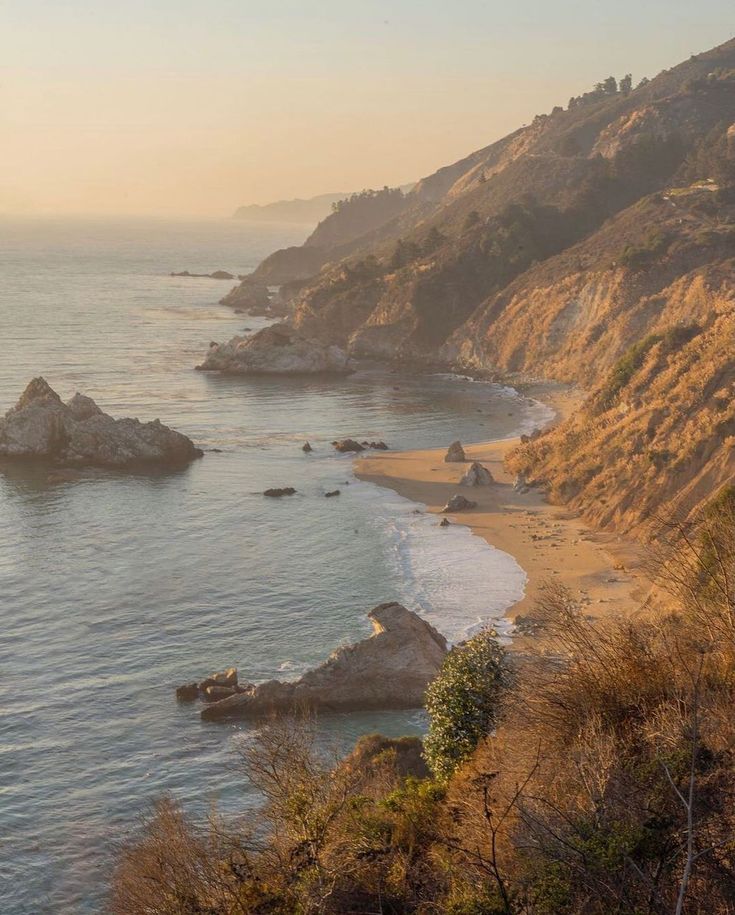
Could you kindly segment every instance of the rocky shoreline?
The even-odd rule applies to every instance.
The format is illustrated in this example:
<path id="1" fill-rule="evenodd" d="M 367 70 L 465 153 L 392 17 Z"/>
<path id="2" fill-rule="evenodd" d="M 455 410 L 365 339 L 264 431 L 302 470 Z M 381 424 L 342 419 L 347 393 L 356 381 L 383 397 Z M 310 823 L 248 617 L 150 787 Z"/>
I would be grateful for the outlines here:
<path id="1" fill-rule="evenodd" d="M 257 685 L 240 685 L 234 668 L 199 683 L 185 684 L 177 689 L 178 699 L 191 700 L 201 696 L 207 703 L 201 711 L 202 720 L 256 719 L 278 714 L 302 711 L 322 713 L 422 708 L 426 687 L 437 675 L 448 650 L 446 639 L 418 614 L 395 602 L 377 605 L 367 614 L 373 625 L 373 635 L 354 644 L 336 649 L 326 661 L 293 682 L 273 680 Z"/>

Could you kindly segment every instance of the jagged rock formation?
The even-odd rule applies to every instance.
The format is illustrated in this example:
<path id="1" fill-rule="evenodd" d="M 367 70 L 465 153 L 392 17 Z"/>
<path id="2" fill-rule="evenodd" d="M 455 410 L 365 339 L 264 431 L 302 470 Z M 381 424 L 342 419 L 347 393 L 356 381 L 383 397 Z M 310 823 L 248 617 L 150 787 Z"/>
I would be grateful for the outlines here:
<path id="1" fill-rule="evenodd" d="M 196 368 L 205 371 L 218 371 L 228 374 L 315 374 L 319 373 L 348 374 L 352 371 L 347 353 L 336 345 L 306 338 L 286 325 L 281 324 L 268 327 L 249 337 L 236 336 L 224 344 L 212 343 L 203 363 Z"/>
<path id="2" fill-rule="evenodd" d="M 291 683 L 273 680 L 251 688 L 245 692 L 212 704 L 201 710 L 204 720 L 263 717 L 278 712 L 310 709 L 321 713 L 422 707 L 426 686 L 437 674 L 447 651 L 446 639 L 415 613 L 396 603 L 385 603 L 374 608 L 368 615 L 372 622 L 374 631 L 372 636 L 353 645 L 337 649 L 323 664 Z"/>
<path id="3" fill-rule="evenodd" d="M 159 420 L 143 423 L 135 419 L 114 419 L 101 410 L 92 399 L 78 393 L 65 404 L 42 377 L 30 382 L 14 408 L 9 410 L 0 422 L 0 458 L 46 461 L 61 466 L 93 466 L 119 468 L 142 466 L 181 467 L 203 454 L 188 437 L 161 424 Z"/>
<path id="4" fill-rule="evenodd" d="M 491 485 L 495 481 L 490 471 L 481 464 L 477 462 L 473 462 L 469 468 L 460 480 L 460 485 L 474 487 Z"/>
<path id="5" fill-rule="evenodd" d="M 444 459 L 445 462 L 465 462 L 466 458 L 462 443 L 458 440 L 450 444 Z"/>

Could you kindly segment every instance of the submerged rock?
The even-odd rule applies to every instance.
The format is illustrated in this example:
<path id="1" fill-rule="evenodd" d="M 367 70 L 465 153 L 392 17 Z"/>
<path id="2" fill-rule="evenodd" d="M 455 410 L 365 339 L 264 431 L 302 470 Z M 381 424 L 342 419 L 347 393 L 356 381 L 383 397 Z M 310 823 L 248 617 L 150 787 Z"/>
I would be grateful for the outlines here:
<path id="1" fill-rule="evenodd" d="M 439 525 L 441 527 L 447 527 L 451 525 L 451 523 L 447 517 L 443 518 Z"/>
<path id="2" fill-rule="evenodd" d="M 365 446 L 353 439 L 347 438 L 348 439 L 339 440 L 332 442 L 333 447 L 340 453 L 347 453 L 351 452 L 358 453 L 365 450 Z"/>
<path id="3" fill-rule="evenodd" d="M 296 493 L 296 489 L 292 487 L 285 487 L 281 488 L 270 488 L 264 491 L 263 495 L 269 497 L 274 497 L 276 498 L 286 496 L 290 496 Z"/>
<path id="4" fill-rule="evenodd" d="M 460 485 L 477 487 L 490 485 L 495 482 L 493 477 L 489 470 L 481 464 L 477 462 L 473 462 L 470 467 L 460 480 Z"/>
<path id="5" fill-rule="evenodd" d="M 200 278 L 206 278 L 228 280 L 236 279 L 234 275 L 226 271 L 218 270 L 211 273 L 202 274 L 192 273 L 188 271 L 174 272 L 169 273 L 171 277 Z"/>
<path id="6" fill-rule="evenodd" d="M 324 497 L 328 498 L 338 496 L 340 495 L 340 491 L 341 490 L 337 489 L 335 490 L 326 492 Z"/>
<path id="7" fill-rule="evenodd" d="M 272 714 L 307 709 L 323 713 L 422 707 L 427 686 L 438 673 L 447 651 L 446 641 L 442 635 L 415 613 L 396 602 L 378 605 L 368 615 L 373 624 L 374 635 L 352 645 L 337 649 L 322 665 L 308 672 L 295 682 L 269 681 L 207 706 L 201 712 L 205 720 L 260 717 Z"/>
<path id="8" fill-rule="evenodd" d="M 306 453 L 310 453 L 314 450 L 313 448 L 307 440 L 302 447 L 302 451 Z"/>
<path id="9" fill-rule="evenodd" d="M 461 443 L 458 439 L 450 445 L 444 459 L 447 462 L 465 462 L 466 460 L 465 454 Z"/>
<path id="10" fill-rule="evenodd" d="M 0 421 L 0 457 L 19 459 L 34 459 L 48 461 L 60 466 L 95 466 L 117 468 L 140 466 L 180 467 L 203 455 L 188 437 L 165 426 L 158 420 L 142 423 L 136 419 L 115 419 L 103 412 L 92 399 L 78 393 L 65 404 L 43 378 L 37 377 L 30 382 L 18 402 Z"/>
<path id="11" fill-rule="evenodd" d="M 196 368 L 205 371 L 218 371 L 230 374 L 348 374 L 352 371 L 348 354 L 339 347 L 303 337 L 286 324 L 278 324 L 266 328 L 248 337 L 236 336 L 226 343 L 210 346 L 203 363 Z"/>
<path id="12" fill-rule="evenodd" d="M 454 494 L 443 508 L 441 512 L 455 512 L 469 510 L 474 508 L 478 505 L 475 501 L 469 500 L 462 495 L 458 494 Z"/>
<path id="13" fill-rule="evenodd" d="M 184 684 L 176 688 L 176 697 L 179 701 L 188 702 L 195 701 L 199 695 L 199 684 L 193 681 L 192 683 Z"/>

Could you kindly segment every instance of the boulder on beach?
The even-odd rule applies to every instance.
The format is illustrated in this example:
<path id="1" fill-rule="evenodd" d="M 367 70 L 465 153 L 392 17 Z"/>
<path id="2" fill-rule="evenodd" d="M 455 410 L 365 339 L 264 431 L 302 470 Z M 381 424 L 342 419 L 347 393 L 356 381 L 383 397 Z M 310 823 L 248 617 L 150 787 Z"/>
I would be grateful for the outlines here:
<path id="1" fill-rule="evenodd" d="M 203 363 L 196 368 L 203 371 L 219 371 L 226 374 L 256 375 L 261 374 L 287 375 L 308 374 L 348 374 L 352 371 L 347 353 L 338 346 L 306 338 L 284 323 L 267 327 L 249 337 L 236 336 L 226 343 L 210 346 Z"/>
<path id="2" fill-rule="evenodd" d="M 208 705 L 201 711 L 204 720 L 265 717 L 274 714 L 308 709 L 319 713 L 412 708 L 422 708 L 426 688 L 438 673 L 447 651 L 447 643 L 443 636 L 421 617 L 396 602 L 380 604 L 368 613 L 374 628 L 373 635 L 350 646 L 339 648 L 323 663 L 294 682 L 273 680 L 248 688 L 236 695 Z"/>
<path id="3" fill-rule="evenodd" d="M 442 510 L 442 512 L 456 512 L 468 510 L 475 508 L 477 505 L 476 501 L 469 500 L 461 494 L 454 494 Z"/>
<path id="4" fill-rule="evenodd" d="M 283 487 L 281 488 L 270 488 L 264 491 L 263 495 L 268 497 L 277 498 L 285 496 L 290 496 L 296 493 L 296 489 L 292 487 Z"/>
<path id="5" fill-rule="evenodd" d="M 458 439 L 450 445 L 444 459 L 447 462 L 465 462 L 466 460 L 465 454 L 461 443 Z"/>
<path id="6" fill-rule="evenodd" d="M 477 487 L 490 485 L 494 483 L 494 479 L 490 471 L 481 464 L 477 462 L 473 462 L 469 468 L 460 480 L 460 485 Z"/>
<path id="7" fill-rule="evenodd" d="M 341 440 L 333 441 L 332 444 L 335 449 L 336 450 L 341 453 L 348 453 L 352 452 L 357 453 L 361 452 L 365 450 L 365 446 L 353 439 L 348 438 Z"/>
<path id="8" fill-rule="evenodd" d="M 78 393 L 65 404 L 43 378 L 37 377 L 30 382 L 17 403 L 0 421 L 0 458 L 44 460 L 58 466 L 92 466 L 114 468 L 147 467 L 180 467 L 202 456 L 203 452 L 186 436 L 167 427 L 158 420 L 142 423 L 136 419 L 116 419 L 104 413 L 92 399 Z"/>

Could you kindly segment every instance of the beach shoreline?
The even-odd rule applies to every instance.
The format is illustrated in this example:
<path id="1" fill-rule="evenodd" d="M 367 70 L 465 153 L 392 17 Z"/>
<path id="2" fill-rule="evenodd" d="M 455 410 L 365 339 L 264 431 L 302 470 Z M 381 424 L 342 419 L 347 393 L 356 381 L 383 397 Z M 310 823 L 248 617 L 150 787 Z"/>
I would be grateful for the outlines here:
<path id="1" fill-rule="evenodd" d="M 507 608 L 504 616 L 511 621 L 533 615 L 533 608 L 546 581 L 554 581 L 568 588 L 591 619 L 626 615 L 641 605 L 651 587 L 645 572 L 642 546 L 619 536 L 593 530 L 573 510 L 549 503 L 543 494 L 533 489 L 521 493 L 513 488 L 513 478 L 504 468 L 504 456 L 520 442 L 518 437 L 464 445 L 467 461 L 478 461 L 490 470 L 496 483 L 483 487 L 458 487 L 458 481 L 470 464 L 444 462 L 448 442 L 440 448 L 373 454 L 355 459 L 354 472 L 358 479 L 391 489 L 403 497 L 426 506 L 427 512 L 435 514 L 439 524 L 442 508 L 453 494 L 460 493 L 478 503 L 474 510 L 446 515 L 452 524 L 462 524 L 495 548 L 511 555 L 527 575 L 524 597 Z M 523 387 L 523 394 L 541 402 L 555 410 L 554 424 L 564 420 L 581 401 L 581 393 L 565 386 L 539 383 Z M 532 632 L 521 626 L 509 645 L 513 651 L 544 650 L 543 630 Z"/>

